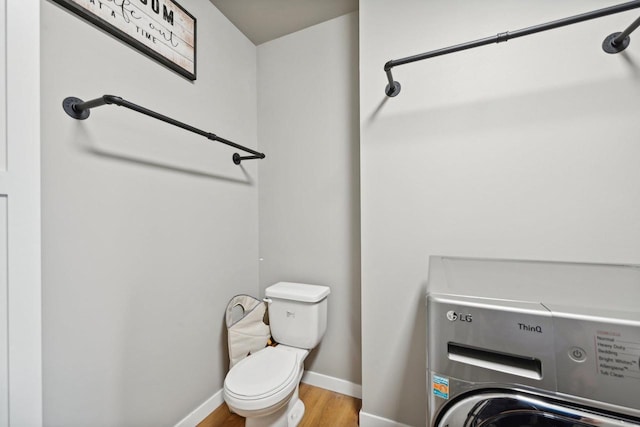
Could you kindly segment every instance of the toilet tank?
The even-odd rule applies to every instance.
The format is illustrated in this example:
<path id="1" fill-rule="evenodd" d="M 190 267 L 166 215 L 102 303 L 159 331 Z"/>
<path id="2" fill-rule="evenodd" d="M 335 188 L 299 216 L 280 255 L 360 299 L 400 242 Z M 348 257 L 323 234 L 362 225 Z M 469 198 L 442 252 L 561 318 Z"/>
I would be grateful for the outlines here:
<path id="1" fill-rule="evenodd" d="M 272 335 L 276 342 L 289 346 L 306 349 L 312 349 L 320 342 L 326 330 L 327 322 L 327 298 L 330 292 L 330 287 L 288 282 L 280 282 L 266 288 L 266 300 L 268 304 L 269 320 Z"/>

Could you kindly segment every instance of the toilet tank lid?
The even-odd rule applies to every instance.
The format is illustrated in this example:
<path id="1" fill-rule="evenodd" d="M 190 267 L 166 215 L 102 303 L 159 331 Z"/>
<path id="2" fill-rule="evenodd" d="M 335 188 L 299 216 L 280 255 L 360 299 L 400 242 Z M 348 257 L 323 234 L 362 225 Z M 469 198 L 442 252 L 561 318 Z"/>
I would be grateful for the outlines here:
<path id="1" fill-rule="evenodd" d="M 266 290 L 266 297 L 314 303 L 320 301 L 329 295 L 330 291 L 330 287 L 324 286 L 307 284 L 288 282 L 280 282 L 270 286 Z"/>

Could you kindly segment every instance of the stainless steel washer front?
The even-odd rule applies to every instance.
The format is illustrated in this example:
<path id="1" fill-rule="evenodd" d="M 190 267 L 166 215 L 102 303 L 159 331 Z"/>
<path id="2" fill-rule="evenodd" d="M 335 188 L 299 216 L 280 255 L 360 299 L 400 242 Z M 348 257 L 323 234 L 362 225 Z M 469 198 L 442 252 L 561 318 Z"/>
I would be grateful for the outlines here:
<path id="1" fill-rule="evenodd" d="M 476 392 L 457 401 L 444 411 L 434 424 L 439 427 L 523 427 L 527 426 L 550 427 L 627 427 L 640 425 L 629 419 L 625 419 L 611 414 L 605 415 L 583 409 L 568 406 L 566 402 L 559 404 L 545 398 L 538 397 L 521 392 L 504 390 L 500 392 Z"/>
<path id="2" fill-rule="evenodd" d="M 428 426 L 437 427 L 640 427 L 640 269 L 635 266 L 622 266 L 483 260 L 431 257 L 427 300 L 427 342 Z"/>

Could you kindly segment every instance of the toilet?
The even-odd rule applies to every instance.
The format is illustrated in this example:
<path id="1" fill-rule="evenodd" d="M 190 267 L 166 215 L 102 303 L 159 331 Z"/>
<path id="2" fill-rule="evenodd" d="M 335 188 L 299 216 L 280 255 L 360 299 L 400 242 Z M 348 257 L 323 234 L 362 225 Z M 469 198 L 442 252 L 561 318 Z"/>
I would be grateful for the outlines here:
<path id="1" fill-rule="evenodd" d="M 280 282 L 267 288 L 265 301 L 268 305 L 269 322 L 272 336 L 279 345 L 265 348 L 248 356 L 233 366 L 225 378 L 223 396 L 230 410 L 246 418 L 245 427 L 296 427 L 301 420 L 305 409 L 303 402 L 299 398 L 299 385 L 304 369 L 304 361 L 309 353 L 321 340 L 326 330 L 327 322 L 327 298 L 330 292 L 330 287 L 288 282 Z"/>

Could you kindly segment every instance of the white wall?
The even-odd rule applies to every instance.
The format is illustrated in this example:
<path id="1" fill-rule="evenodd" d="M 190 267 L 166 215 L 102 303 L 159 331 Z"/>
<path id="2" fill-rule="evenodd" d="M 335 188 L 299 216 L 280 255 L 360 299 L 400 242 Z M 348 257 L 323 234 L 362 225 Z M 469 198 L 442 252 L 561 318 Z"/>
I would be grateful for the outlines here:
<path id="1" fill-rule="evenodd" d="M 359 187 L 358 70 L 358 14 L 352 13 L 258 46 L 258 108 L 260 144 L 267 154 L 267 159 L 260 163 L 260 286 L 262 295 L 267 286 L 279 281 L 294 281 L 330 286 L 328 330 L 320 346 L 307 358 L 306 369 L 356 384 L 361 382 Z"/>
<path id="2" fill-rule="evenodd" d="M 640 201 L 637 184 L 640 180 L 638 135 L 640 131 L 640 44 L 634 41 L 623 55 L 607 55 L 600 47 L 604 37 L 629 25 L 639 14 L 631 12 L 502 43 L 395 68 L 393 74 L 403 87 L 398 97 L 387 99 L 384 94 L 386 79 L 382 68 L 386 61 L 564 17 L 617 3 L 613 1 L 469 1 L 370 0 L 360 3 L 362 254 L 363 413 L 415 426 L 425 425 L 425 290 L 429 255 L 440 254 L 467 256 L 628 263 L 640 263 Z"/>
<path id="3" fill-rule="evenodd" d="M 48 1 L 42 1 L 42 149 L 44 414 L 46 426 L 168 426 L 176 423 L 221 388 L 228 364 L 223 311 L 232 295 L 258 292 L 258 228 L 257 162 L 248 160 L 240 168 L 231 162 L 233 149 L 114 105 L 94 109 L 87 121 L 77 121 L 65 115 L 60 105 L 67 95 L 88 99 L 111 93 L 252 148 L 257 146 L 256 84 L 256 48 L 207 1 L 181 0 L 180 4 L 198 19 L 197 81 L 189 81 Z"/>

